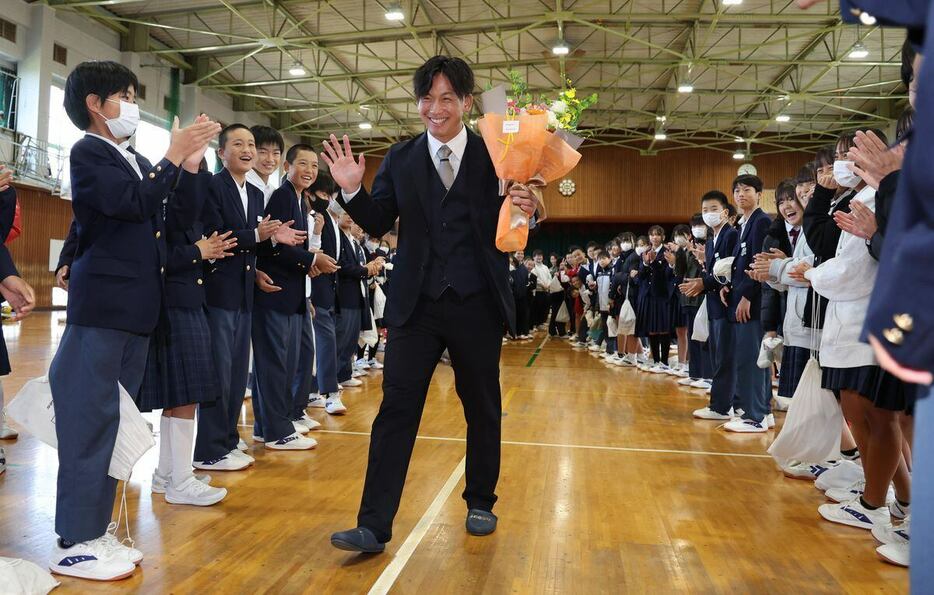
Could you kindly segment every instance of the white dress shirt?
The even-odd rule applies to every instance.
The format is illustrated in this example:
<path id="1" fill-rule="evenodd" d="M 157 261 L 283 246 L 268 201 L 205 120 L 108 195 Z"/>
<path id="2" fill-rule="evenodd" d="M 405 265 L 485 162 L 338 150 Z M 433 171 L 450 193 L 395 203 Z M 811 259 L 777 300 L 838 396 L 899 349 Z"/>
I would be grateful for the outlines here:
<path id="1" fill-rule="evenodd" d="M 237 184 L 235 179 L 234 181 L 238 190 L 243 208 L 244 218 L 250 226 L 248 205 L 249 197 L 247 188 L 247 184 L 246 180 L 242 186 Z M 260 242 L 258 227 L 254 229 L 255 240 L 258 244 Z"/>
<path id="2" fill-rule="evenodd" d="M 250 170 L 246 175 L 246 181 L 252 184 L 262 191 L 264 195 L 264 208 L 267 206 L 271 196 L 277 188 L 271 181 L 271 179 L 264 182 L 261 176 L 254 170 Z"/>
<path id="3" fill-rule="evenodd" d="M 86 133 L 86 135 L 97 138 L 109 144 L 113 147 L 126 159 L 133 169 L 142 180 L 143 177 L 136 156 L 128 150 L 129 144 L 129 140 L 123 142 L 118 144 L 107 138 L 93 133 Z"/>

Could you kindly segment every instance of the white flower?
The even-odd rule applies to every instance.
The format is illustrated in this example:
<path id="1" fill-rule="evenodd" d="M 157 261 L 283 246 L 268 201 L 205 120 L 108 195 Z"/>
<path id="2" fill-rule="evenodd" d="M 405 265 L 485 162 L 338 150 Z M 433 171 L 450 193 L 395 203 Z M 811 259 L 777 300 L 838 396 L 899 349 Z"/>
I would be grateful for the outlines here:
<path id="1" fill-rule="evenodd" d="M 559 100 L 552 103 L 551 110 L 552 111 L 557 114 L 561 114 L 565 112 L 568 106 L 564 101 Z"/>
<path id="2" fill-rule="evenodd" d="M 559 123 L 558 118 L 556 114 L 553 110 L 547 110 L 548 122 L 548 127 L 556 129 L 559 127 Z"/>

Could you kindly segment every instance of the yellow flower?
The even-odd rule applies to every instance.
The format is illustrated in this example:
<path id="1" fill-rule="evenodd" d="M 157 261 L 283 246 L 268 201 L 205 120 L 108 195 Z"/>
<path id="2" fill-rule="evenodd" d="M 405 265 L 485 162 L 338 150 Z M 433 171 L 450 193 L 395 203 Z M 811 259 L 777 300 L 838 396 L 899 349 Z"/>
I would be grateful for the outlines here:
<path id="1" fill-rule="evenodd" d="M 576 94 L 576 89 L 572 88 L 567 90 L 565 94 L 569 98 L 575 98 Z"/>

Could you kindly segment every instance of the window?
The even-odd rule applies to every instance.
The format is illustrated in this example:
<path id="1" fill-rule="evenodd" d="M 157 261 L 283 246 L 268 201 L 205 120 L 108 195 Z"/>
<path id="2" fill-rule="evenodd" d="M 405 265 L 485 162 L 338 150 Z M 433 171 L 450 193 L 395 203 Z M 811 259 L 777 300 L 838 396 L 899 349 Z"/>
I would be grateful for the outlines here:
<path id="1" fill-rule="evenodd" d="M 67 65 L 67 49 L 59 44 L 53 44 L 53 60 L 58 63 L 62 65 Z"/>
<path id="2" fill-rule="evenodd" d="M 64 93 L 63 88 L 53 85 L 50 94 L 48 143 L 49 161 L 49 167 L 52 179 L 58 181 L 62 196 L 70 197 L 70 183 L 68 159 L 71 148 L 75 142 L 84 136 L 83 132 L 74 126 L 64 109 Z"/>
<path id="3" fill-rule="evenodd" d="M 145 100 L 146 98 L 146 85 L 141 83 L 140 84 L 136 94 L 138 100 Z"/>
<path id="4" fill-rule="evenodd" d="M 164 124 L 154 124 L 144 119 L 140 121 L 135 136 L 131 139 L 131 143 L 138 153 L 150 160 L 154 164 L 160 160 L 165 154 L 168 149 L 170 142 L 170 132 L 166 128 Z"/>
<path id="5" fill-rule="evenodd" d="M 0 37 L 16 44 L 17 25 L 13 22 L 0 18 Z"/>

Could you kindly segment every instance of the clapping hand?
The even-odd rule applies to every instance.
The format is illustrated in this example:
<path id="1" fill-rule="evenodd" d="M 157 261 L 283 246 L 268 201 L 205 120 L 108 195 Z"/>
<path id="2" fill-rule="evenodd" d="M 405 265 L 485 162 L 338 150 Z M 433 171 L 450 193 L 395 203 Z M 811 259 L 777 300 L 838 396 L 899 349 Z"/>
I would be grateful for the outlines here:
<path id="1" fill-rule="evenodd" d="M 0 284 L 0 293 L 3 297 L 10 305 L 14 313 L 12 320 L 17 321 L 21 320 L 30 314 L 35 306 L 35 296 L 33 288 L 21 278 L 14 275 L 5 278 Z"/>
<path id="2" fill-rule="evenodd" d="M 854 146 L 847 152 L 847 158 L 855 162 L 850 169 L 873 188 L 878 190 L 881 181 L 889 174 L 902 168 L 906 146 L 902 144 L 890 149 L 873 131 L 864 132 L 859 130 L 854 137 Z"/>
<path id="3" fill-rule="evenodd" d="M 177 115 L 173 120 L 170 136 L 170 146 L 164 157 L 178 166 L 196 151 L 206 150 L 207 145 L 221 132 L 221 125 L 206 118 L 202 122 L 196 121 L 186 128 L 180 128 Z M 200 163 L 200 156 L 197 162 Z"/>
<path id="4" fill-rule="evenodd" d="M 365 157 L 361 154 L 356 162 L 352 153 L 348 135 L 343 135 L 343 148 L 335 135 L 331 134 L 329 140 L 323 141 L 325 151 L 321 153 L 322 158 L 328 166 L 331 177 L 341 188 L 345 193 L 349 194 L 354 192 L 361 187 L 365 169 Z"/>
<path id="5" fill-rule="evenodd" d="M 818 169 L 817 174 L 817 184 L 825 189 L 835 190 L 839 188 L 839 186 L 834 177 L 833 173 L 833 169 L 831 165 L 826 165 Z"/>
<path id="6" fill-rule="evenodd" d="M 689 249 L 698 261 L 700 263 L 705 263 L 706 258 L 705 245 L 698 243 L 689 248 Z"/>
<path id="7" fill-rule="evenodd" d="M 257 228 L 260 243 L 261 242 L 265 241 L 274 235 L 274 234 L 283 223 L 279 220 L 271 220 L 271 216 L 267 215 L 258 223 Z"/>
<path id="8" fill-rule="evenodd" d="M 840 211 L 836 211 L 833 215 L 835 221 L 840 229 L 864 240 L 869 240 L 877 232 L 877 224 L 875 213 L 864 204 L 860 202 L 855 201 L 850 204 L 851 211 L 848 213 Z"/>
<path id="9" fill-rule="evenodd" d="M 294 229 L 290 226 L 295 222 L 291 220 L 281 224 L 272 235 L 278 244 L 282 244 L 292 246 L 302 245 L 307 237 L 307 232 Z"/>
<path id="10" fill-rule="evenodd" d="M 320 213 L 315 213 L 314 217 L 313 234 L 317 236 L 321 234 L 324 226 L 325 222 L 324 216 Z"/>
<path id="11" fill-rule="evenodd" d="M 773 260 L 786 258 L 786 256 L 779 248 L 771 248 L 769 252 L 765 252 L 759 253 L 754 256 L 754 261 L 751 265 L 751 268 L 746 271 L 749 276 L 757 281 L 764 282 L 770 280 L 770 267 Z"/>
<path id="12" fill-rule="evenodd" d="M 183 168 L 190 173 L 199 173 L 201 162 L 208 147 L 211 139 L 208 139 L 201 147 L 193 151 L 190 155 L 186 157 L 182 164 Z M 194 124 L 202 124 L 211 121 L 205 114 L 201 114 L 195 119 Z"/>
<path id="13" fill-rule="evenodd" d="M 233 232 L 229 231 L 219 236 L 215 230 L 210 237 L 204 237 L 195 243 L 200 251 L 202 260 L 213 260 L 222 259 L 229 256 L 233 256 L 232 250 L 237 244 L 236 238 L 232 239 L 228 239 Z"/>
<path id="14" fill-rule="evenodd" d="M 318 273 L 331 274 L 340 269 L 335 260 L 327 254 L 323 252 L 317 252 L 312 269 Z"/>
<path id="15" fill-rule="evenodd" d="M 678 286 L 681 293 L 688 297 L 695 297 L 703 293 L 704 289 L 703 279 L 699 278 L 687 278 Z"/>
<path id="16" fill-rule="evenodd" d="M 255 283 L 259 288 L 262 291 L 266 293 L 272 293 L 281 291 L 282 287 L 274 285 L 274 284 L 270 276 L 263 271 L 256 269 L 255 274 Z"/>
<path id="17" fill-rule="evenodd" d="M 796 280 L 796 281 L 810 285 L 809 281 L 805 275 L 806 271 L 814 267 L 807 261 L 802 261 L 788 273 L 791 278 Z"/>

